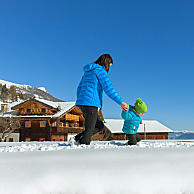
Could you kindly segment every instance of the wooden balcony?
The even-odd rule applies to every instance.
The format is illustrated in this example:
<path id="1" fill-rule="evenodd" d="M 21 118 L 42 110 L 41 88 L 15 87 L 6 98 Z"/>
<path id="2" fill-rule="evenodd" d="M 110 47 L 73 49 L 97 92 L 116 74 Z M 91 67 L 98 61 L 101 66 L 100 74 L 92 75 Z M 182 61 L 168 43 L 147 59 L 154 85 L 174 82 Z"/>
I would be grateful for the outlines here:
<path id="1" fill-rule="evenodd" d="M 54 134 L 58 134 L 73 133 L 79 133 L 83 131 L 84 129 L 84 127 L 52 127 L 51 129 L 51 133 Z"/>

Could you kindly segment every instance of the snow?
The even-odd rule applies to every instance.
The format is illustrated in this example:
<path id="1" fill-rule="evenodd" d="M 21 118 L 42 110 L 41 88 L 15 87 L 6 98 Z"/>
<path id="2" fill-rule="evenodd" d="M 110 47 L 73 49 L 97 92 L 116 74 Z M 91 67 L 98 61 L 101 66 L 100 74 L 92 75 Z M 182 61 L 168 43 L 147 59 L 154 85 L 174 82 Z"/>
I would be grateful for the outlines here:
<path id="1" fill-rule="evenodd" d="M 8 116 L 6 117 L 14 115 L 18 113 L 18 111 L 13 111 L 11 108 L 19 104 L 24 102 L 24 100 L 18 100 L 18 101 L 10 103 L 5 103 L 0 101 L 0 113 L 1 111 L 1 105 L 3 104 L 7 104 L 8 106 L 8 112 L 4 113 L 4 116 Z M 1 112 L 0 115 L 1 117 Z"/>
<path id="2" fill-rule="evenodd" d="M 59 117 L 70 109 L 74 107 L 72 106 L 75 106 L 75 102 L 56 102 L 50 101 L 43 99 L 35 99 L 38 101 L 48 105 L 54 108 L 58 108 L 60 111 L 59 110 L 56 114 L 52 115 L 46 117 L 49 117 L 55 118 Z"/>
<path id="3" fill-rule="evenodd" d="M 10 82 L 2 80 L 0 80 L 0 84 L 5 85 L 6 85 L 7 88 L 10 88 L 12 86 L 16 86 L 22 88 L 26 88 L 31 86 L 27 85 L 23 85 Z"/>
<path id="4" fill-rule="evenodd" d="M 47 93 L 48 93 L 45 87 L 38 87 L 38 89 L 39 89 Z"/>
<path id="5" fill-rule="evenodd" d="M 140 141 L 137 146 L 127 146 L 123 144 L 127 141 L 94 142 L 89 146 L 71 146 L 64 142 L 36 142 L 4 143 L 0 143 L 0 170 L 1 174 L 0 183 L 0 193 L 5 194 L 97 194 L 187 194 L 194 194 L 194 188 L 193 180 L 194 174 L 194 140 L 186 141 L 165 140 L 161 141 L 151 140 Z"/>
<path id="6" fill-rule="evenodd" d="M 143 120 L 143 124 L 140 124 L 138 131 L 138 132 L 143 133 L 144 131 L 144 125 L 145 123 L 145 128 L 146 132 L 151 132 L 149 133 L 154 132 L 152 133 L 157 132 L 167 132 L 169 133 L 174 131 L 169 128 L 165 126 L 159 122 L 155 120 Z M 105 125 L 110 129 L 112 133 L 123 133 L 122 130 L 124 122 L 124 120 L 122 119 L 105 119 Z"/>

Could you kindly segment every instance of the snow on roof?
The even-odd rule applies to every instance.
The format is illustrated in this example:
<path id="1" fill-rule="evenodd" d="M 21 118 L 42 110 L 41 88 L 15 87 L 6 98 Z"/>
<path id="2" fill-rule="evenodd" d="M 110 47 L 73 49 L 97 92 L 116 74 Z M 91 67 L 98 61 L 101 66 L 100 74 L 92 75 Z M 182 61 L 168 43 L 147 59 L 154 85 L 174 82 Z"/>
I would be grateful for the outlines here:
<path id="1" fill-rule="evenodd" d="M 51 117 L 55 118 L 60 117 L 62 115 L 74 106 L 75 106 L 75 102 L 60 102 L 61 110 Z"/>
<path id="2" fill-rule="evenodd" d="M 172 132 L 174 131 L 170 129 L 159 122 L 155 120 L 143 120 L 143 124 L 140 124 L 138 131 L 139 132 L 144 132 L 144 123 L 145 125 L 145 131 L 148 132 Z M 123 133 L 122 130 L 124 122 L 124 120 L 120 119 L 105 119 L 105 126 L 110 129 L 112 133 Z"/>
<path id="3" fill-rule="evenodd" d="M 14 112 L 12 111 L 14 110 L 10 109 L 18 104 L 23 103 L 21 102 L 25 102 L 21 100 L 17 102 L 8 103 L 5 103 L 0 101 L 0 112 L 1 110 L 1 105 L 6 105 L 7 104 L 8 108 L 8 112 Z"/>
<path id="4" fill-rule="evenodd" d="M 57 109 L 59 110 L 56 114 L 52 115 L 37 115 L 21 116 L 24 117 L 48 117 L 55 118 L 59 117 L 74 106 L 75 106 L 75 102 L 59 102 L 47 101 L 49 100 L 35 98 L 36 101 L 40 101 L 39 102 L 47 105 Z M 25 102 L 26 101 L 22 101 L 18 102 L 14 102 L 8 105 L 8 113 L 5 115 L 9 116 L 8 115 L 13 113 L 13 110 L 11 108 Z"/>
<path id="5" fill-rule="evenodd" d="M 35 99 L 38 101 L 48 105 L 54 108 L 56 108 L 60 110 L 60 111 L 58 112 L 54 115 L 51 116 L 55 118 L 58 117 L 59 117 L 67 111 L 74 106 L 75 106 L 75 102 L 55 102 L 42 99 Z"/>

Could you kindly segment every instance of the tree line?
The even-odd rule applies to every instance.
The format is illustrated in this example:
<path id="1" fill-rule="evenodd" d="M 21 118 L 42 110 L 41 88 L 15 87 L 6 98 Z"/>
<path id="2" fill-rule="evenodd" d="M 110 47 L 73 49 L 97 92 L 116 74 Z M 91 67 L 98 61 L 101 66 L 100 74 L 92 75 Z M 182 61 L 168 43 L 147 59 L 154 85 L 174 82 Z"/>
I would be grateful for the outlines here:
<path id="1" fill-rule="evenodd" d="M 0 84 L 0 101 L 1 101 L 5 103 L 13 102 L 18 101 L 18 99 L 24 100 L 28 99 L 28 95 L 26 93 L 18 92 L 17 91 L 15 86 L 10 86 L 10 88 L 7 88 L 6 84 L 4 85 Z"/>

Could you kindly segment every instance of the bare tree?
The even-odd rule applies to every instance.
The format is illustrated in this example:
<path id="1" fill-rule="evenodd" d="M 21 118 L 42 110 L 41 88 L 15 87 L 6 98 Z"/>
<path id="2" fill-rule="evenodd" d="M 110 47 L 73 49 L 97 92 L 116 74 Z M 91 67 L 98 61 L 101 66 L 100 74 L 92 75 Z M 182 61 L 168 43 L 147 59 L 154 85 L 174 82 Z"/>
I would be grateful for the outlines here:
<path id="1" fill-rule="evenodd" d="M 10 136 L 15 130 L 20 128 L 21 124 L 20 123 L 20 118 L 11 116 L 12 117 L 0 117 L 0 142 L 5 142 L 6 138 Z"/>

